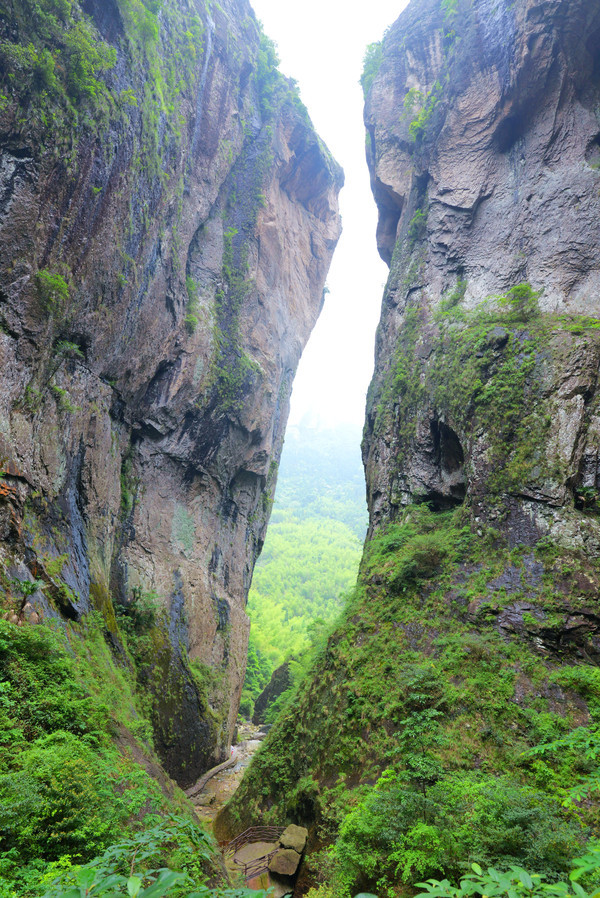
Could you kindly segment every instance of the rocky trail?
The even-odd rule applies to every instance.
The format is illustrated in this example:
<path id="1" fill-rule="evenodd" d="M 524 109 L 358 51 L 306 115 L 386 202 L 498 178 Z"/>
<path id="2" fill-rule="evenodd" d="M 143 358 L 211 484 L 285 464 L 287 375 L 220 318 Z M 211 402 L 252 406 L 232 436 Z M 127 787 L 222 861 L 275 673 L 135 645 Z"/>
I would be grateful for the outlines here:
<path id="1" fill-rule="evenodd" d="M 212 830 L 214 821 L 219 812 L 235 792 L 252 757 L 266 734 L 265 730 L 259 726 L 248 724 L 240 727 L 238 738 L 238 744 L 232 747 L 232 754 L 230 760 L 214 768 L 202 777 L 188 792 L 200 819 Z"/>
<path id="2" fill-rule="evenodd" d="M 208 771 L 186 793 L 193 803 L 199 818 L 219 839 L 227 869 L 235 880 L 242 878 L 248 887 L 257 889 L 273 888 L 273 898 L 283 898 L 292 894 L 293 879 L 306 843 L 306 830 L 292 826 L 283 832 L 283 827 L 278 828 L 255 826 L 231 842 L 226 842 L 221 831 L 217 831 L 215 822 L 220 811 L 235 792 L 254 753 L 267 733 L 263 727 L 247 724 L 239 728 L 238 744 L 232 747 L 232 754 L 230 759 Z M 273 858 L 275 854 L 281 855 L 273 864 Z M 295 855 L 292 864 L 289 855 Z"/>

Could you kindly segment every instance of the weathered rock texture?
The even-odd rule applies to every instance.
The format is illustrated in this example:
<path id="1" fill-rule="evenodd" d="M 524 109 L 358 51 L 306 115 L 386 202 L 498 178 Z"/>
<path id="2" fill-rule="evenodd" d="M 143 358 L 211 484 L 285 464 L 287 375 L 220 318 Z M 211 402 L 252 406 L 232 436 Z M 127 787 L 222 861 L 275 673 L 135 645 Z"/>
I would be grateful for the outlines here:
<path id="1" fill-rule="evenodd" d="M 142 674 L 154 694 L 155 742 L 170 772 L 186 784 L 224 756 L 231 738 L 244 674 L 248 623 L 244 608 L 254 562 L 262 544 L 273 495 L 292 381 L 300 355 L 321 307 L 323 284 L 340 229 L 336 198 L 343 176 L 322 145 L 289 84 L 273 68 L 273 55 L 246 0 L 224 0 L 209 12 L 202 2 L 163 2 L 156 15 L 136 0 L 84 0 L 62 18 L 52 4 L 40 4 L 53 18 L 41 22 L 26 0 L 0 4 L 0 260 L 0 454 L 4 476 L 0 484 L 0 534 L 9 574 L 22 580 L 34 575 L 47 585 L 30 600 L 37 613 L 49 615 L 53 606 L 72 619 L 98 608 L 117 641 L 113 605 L 158 602 Z"/>
<path id="2" fill-rule="evenodd" d="M 395 517 L 404 504 L 425 500 L 446 508 L 466 500 L 477 515 L 496 520 L 499 505 L 512 540 L 533 544 L 543 533 L 599 548 L 595 522 L 571 514 L 579 490 L 598 489 L 597 373 L 600 359 L 596 322 L 576 318 L 600 313 L 599 99 L 600 2 L 500 2 L 412 3 L 384 38 L 380 64 L 367 99 L 365 116 L 372 187 L 379 207 L 378 246 L 390 269 L 376 346 L 376 370 L 368 402 L 365 456 L 372 529 Z M 542 294 L 527 311 L 497 297 L 524 282 Z"/>
<path id="3" fill-rule="evenodd" d="M 274 671 L 268 684 L 256 700 L 252 720 L 254 724 L 258 724 L 265 723 L 265 716 L 268 709 L 273 702 L 289 688 L 291 684 L 290 665 L 286 662 Z"/>
<path id="4" fill-rule="evenodd" d="M 300 820 L 312 829 L 309 849 L 332 839 L 357 800 L 361 810 L 342 831 L 341 864 L 355 891 L 384 888 L 383 868 L 414 822 L 420 788 L 444 789 L 454 782 L 505 782 L 517 791 L 540 788 L 539 801 L 550 810 L 554 799 L 528 763 L 523 749 L 554 737 L 543 731 L 543 719 L 552 719 L 561 732 L 591 723 L 597 695 L 582 683 L 595 678 L 600 649 L 597 597 L 600 590 L 600 392 L 600 171 L 600 1 L 413 0 L 377 48 L 371 48 L 365 73 L 368 162 L 379 212 L 378 247 L 390 267 L 377 337 L 375 373 L 368 397 L 364 444 L 370 527 L 357 587 L 286 714 L 274 725 L 221 819 L 238 832 L 259 812 L 269 821 Z M 390 887 L 406 889 L 411 859 L 384 874 Z M 434 800 L 431 820 L 443 829 L 444 799 Z M 364 798 L 344 798 L 360 784 Z M 450 812 L 454 837 L 459 801 Z"/>

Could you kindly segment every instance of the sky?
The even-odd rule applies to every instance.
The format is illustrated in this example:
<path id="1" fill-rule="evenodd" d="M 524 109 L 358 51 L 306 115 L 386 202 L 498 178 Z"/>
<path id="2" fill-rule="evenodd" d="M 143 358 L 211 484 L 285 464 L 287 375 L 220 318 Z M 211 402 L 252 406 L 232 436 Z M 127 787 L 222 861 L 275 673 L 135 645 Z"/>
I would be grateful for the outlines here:
<path id="1" fill-rule="evenodd" d="M 346 183 L 340 195 L 343 230 L 327 280 L 329 290 L 324 309 L 302 357 L 293 389 L 290 425 L 309 419 L 328 427 L 346 423 L 361 425 L 364 419 L 365 397 L 373 368 L 374 338 L 387 271 L 376 250 L 375 236 L 377 213 L 370 189 L 364 149 L 365 138 L 362 120 L 363 98 L 359 82 L 366 45 L 382 38 L 386 28 L 394 22 L 408 0 L 369 0 L 367 4 L 344 3 L 339 0 L 304 0 L 300 3 L 283 0 L 250 0 L 267 34 L 277 45 L 283 73 L 296 79 L 303 100 L 318 132 L 345 171 Z"/>

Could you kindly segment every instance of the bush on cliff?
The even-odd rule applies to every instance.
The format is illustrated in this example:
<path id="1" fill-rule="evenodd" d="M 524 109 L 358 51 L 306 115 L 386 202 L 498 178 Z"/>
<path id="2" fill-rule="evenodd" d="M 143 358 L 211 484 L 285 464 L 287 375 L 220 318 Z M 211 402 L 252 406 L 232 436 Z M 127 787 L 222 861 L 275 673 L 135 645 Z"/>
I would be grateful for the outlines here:
<path id="1" fill-rule="evenodd" d="M 333 854 L 335 874 L 341 888 L 375 886 L 378 891 L 389 887 L 395 882 L 414 883 L 416 879 L 436 876 L 457 880 L 474 862 L 506 869 L 515 864 L 535 870 L 553 881 L 566 874 L 572 857 L 580 850 L 584 833 L 576 821 L 567 817 L 557 800 L 551 801 L 538 789 L 523 786 L 508 776 L 492 777 L 473 774 L 455 774 L 441 779 L 427 787 L 415 788 L 404 772 L 388 771 L 344 820 Z"/>

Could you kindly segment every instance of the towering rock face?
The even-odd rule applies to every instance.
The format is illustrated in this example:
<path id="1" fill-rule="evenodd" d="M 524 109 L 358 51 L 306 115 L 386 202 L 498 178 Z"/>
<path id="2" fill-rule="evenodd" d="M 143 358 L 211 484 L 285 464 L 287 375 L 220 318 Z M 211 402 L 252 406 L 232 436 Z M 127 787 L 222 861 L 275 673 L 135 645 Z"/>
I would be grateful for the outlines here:
<path id="1" fill-rule="evenodd" d="M 222 757 L 231 738 L 244 674 L 248 623 L 243 607 L 270 510 L 293 376 L 301 353 L 320 310 L 325 277 L 340 229 L 336 200 L 343 176 L 317 137 L 291 86 L 275 69 L 275 56 L 245 0 L 227 0 L 206 8 L 202 0 L 42 2 L 0 2 L 0 462 L 0 534 L 7 577 L 45 582 L 29 601 L 38 614 L 77 618 L 95 609 L 101 611 L 118 647 L 114 607 L 152 606 L 151 650 L 144 659 L 144 676 L 154 695 L 155 742 L 170 772 L 185 784 Z"/>
<path id="2" fill-rule="evenodd" d="M 293 713 L 281 714 L 220 821 L 224 830 L 239 831 L 259 812 L 272 821 L 301 820 L 313 826 L 314 845 L 337 841 L 323 872 L 334 895 L 362 891 L 399 893 L 430 875 L 457 881 L 473 860 L 507 869 L 512 862 L 565 877 L 576 842 L 563 841 L 553 859 L 541 848 L 528 853 L 541 830 L 523 828 L 507 852 L 498 835 L 517 806 L 534 800 L 552 822 L 546 832 L 565 833 L 550 770 L 546 780 L 527 749 L 594 722 L 600 693 L 595 685 L 600 648 L 597 596 L 600 590 L 600 424 L 598 380 L 600 365 L 600 2 L 596 0 L 413 0 L 379 45 L 369 48 L 365 72 L 367 148 L 373 191 L 379 209 L 378 248 L 390 267 L 377 337 L 375 373 L 368 397 L 364 444 L 370 527 L 356 590 L 293 700 Z M 486 793 L 485 812 L 499 825 L 487 842 L 473 795 Z M 576 783 L 581 771 L 569 764 L 561 770 L 561 788 Z"/>
<path id="3" fill-rule="evenodd" d="M 498 3 L 426 0 L 412 4 L 387 34 L 373 68 L 365 115 L 372 186 L 379 210 L 378 246 L 390 269 L 377 341 L 376 371 L 368 403 L 365 454 L 372 528 L 394 518 L 403 505 L 424 500 L 445 508 L 466 500 L 477 516 L 499 521 L 517 542 L 533 543 L 545 533 L 583 544 L 587 533 L 597 551 L 596 522 L 573 515 L 573 505 L 598 489 L 598 428 L 596 387 L 599 357 L 596 323 L 575 317 L 600 314 L 599 215 L 600 4 L 596 2 Z"/>

